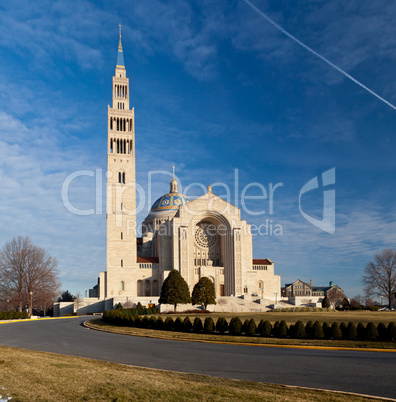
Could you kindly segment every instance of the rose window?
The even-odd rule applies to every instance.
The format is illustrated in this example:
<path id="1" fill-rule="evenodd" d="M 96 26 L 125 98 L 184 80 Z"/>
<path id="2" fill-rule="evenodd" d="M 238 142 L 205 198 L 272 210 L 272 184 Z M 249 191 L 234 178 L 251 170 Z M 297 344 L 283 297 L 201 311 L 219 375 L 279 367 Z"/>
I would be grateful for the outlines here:
<path id="1" fill-rule="evenodd" d="M 215 244 L 216 238 L 216 227 L 213 225 L 201 225 L 196 229 L 195 234 L 195 241 L 198 246 L 202 247 L 207 248 Z"/>

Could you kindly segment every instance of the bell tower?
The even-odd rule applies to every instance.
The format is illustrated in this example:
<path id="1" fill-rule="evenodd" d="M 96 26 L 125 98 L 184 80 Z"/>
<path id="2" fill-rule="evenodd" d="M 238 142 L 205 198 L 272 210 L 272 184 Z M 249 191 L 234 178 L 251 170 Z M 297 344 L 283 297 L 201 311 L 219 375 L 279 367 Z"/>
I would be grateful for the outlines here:
<path id="1" fill-rule="evenodd" d="M 117 62 L 112 82 L 112 107 L 108 106 L 107 183 L 107 271 L 101 280 L 100 291 L 100 299 L 118 296 L 125 291 L 136 295 L 136 282 L 132 280 L 137 265 L 136 226 L 136 197 L 135 174 L 135 141 L 134 108 L 130 109 L 130 101 L 129 80 L 126 75 L 121 37 L 121 24 L 120 26 Z"/>

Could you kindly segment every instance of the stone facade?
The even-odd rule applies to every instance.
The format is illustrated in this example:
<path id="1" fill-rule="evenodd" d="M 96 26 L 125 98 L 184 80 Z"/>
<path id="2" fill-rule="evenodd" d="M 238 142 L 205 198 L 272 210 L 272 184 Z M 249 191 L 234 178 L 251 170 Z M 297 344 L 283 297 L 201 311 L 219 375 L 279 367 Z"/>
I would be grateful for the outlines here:
<path id="1" fill-rule="evenodd" d="M 157 304 L 162 284 L 171 269 L 177 269 L 187 282 L 191 291 L 202 276 L 209 277 L 214 283 L 217 296 L 270 299 L 280 295 L 280 275 L 275 275 L 273 262 L 269 260 L 253 260 L 252 249 L 252 237 L 249 224 L 241 218 L 241 210 L 215 195 L 209 185 L 206 194 L 191 201 L 178 191 L 178 184 L 174 176 L 170 184 L 170 191 L 154 203 L 142 226 L 143 232 L 142 238 L 136 238 L 135 149 L 134 108 L 130 109 L 129 98 L 130 90 L 123 57 L 123 52 L 120 35 L 117 64 L 113 81 L 113 96 L 112 107 L 108 106 L 108 151 L 107 208 L 107 270 L 100 273 L 98 285 L 89 293 L 100 300 L 112 299 L 123 302 L 150 300 Z"/>

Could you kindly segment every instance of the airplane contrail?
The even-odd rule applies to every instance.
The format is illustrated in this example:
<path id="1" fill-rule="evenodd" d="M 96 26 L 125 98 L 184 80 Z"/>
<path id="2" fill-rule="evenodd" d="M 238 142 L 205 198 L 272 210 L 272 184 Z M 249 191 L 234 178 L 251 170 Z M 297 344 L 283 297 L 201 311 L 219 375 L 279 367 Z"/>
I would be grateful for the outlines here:
<path id="1" fill-rule="evenodd" d="M 242 0 L 262 17 L 284 34 L 288 37 L 307 50 L 319 58 L 342 74 L 380 100 L 386 104 L 393 109 L 396 110 L 396 106 L 391 103 L 367 87 L 349 74 L 333 63 L 302 42 L 279 25 L 270 18 L 262 11 L 253 4 L 248 0 Z"/>

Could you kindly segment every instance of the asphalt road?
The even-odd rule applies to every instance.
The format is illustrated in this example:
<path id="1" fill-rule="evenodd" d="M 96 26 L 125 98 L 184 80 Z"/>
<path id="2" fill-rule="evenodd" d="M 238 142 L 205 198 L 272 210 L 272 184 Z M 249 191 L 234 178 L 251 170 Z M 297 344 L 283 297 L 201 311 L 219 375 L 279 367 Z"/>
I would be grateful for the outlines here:
<path id="1" fill-rule="evenodd" d="M 327 389 L 396 398 L 396 353 L 289 349 L 231 345 L 209 344 L 155 339 L 113 334 L 86 329 L 81 325 L 84 317 L 58 320 L 42 320 L 5 324 L 0 325 L 0 345 L 92 358 L 117 363 L 190 373 L 196 373 L 229 378 Z"/>

